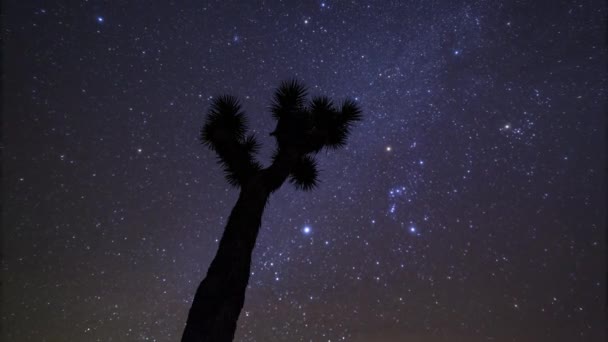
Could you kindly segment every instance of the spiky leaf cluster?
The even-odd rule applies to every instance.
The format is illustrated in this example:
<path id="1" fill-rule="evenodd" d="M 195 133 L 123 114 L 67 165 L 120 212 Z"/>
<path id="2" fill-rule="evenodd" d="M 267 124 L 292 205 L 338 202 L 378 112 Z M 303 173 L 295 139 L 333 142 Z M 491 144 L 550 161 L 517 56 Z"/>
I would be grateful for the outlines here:
<path id="1" fill-rule="evenodd" d="M 362 119 L 361 110 L 355 102 L 351 100 L 345 100 L 341 107 L 340 111 L 333 114 L 331 119 L 326 127 L 328 133 L 325 145 L 326 147 L 334 149 L 342 148 L 346 143 L 346 142 L 354 123 Z"/>
<path id="2" fill-rule="evenodd" d="M 274 118 L 278 120 L 289 115 L 300 111 L 304 108 L 307 94 L 306 88 L 295 80 L 282 82 L 275 92 L 272 104 L 271 105 L 271 111 Z"/>
<path id="3" fill-rule="evenodd" d="M 221 96 L 214 100 L 207 116 L 207 120 L 201 131 L 201 141 L 208 147 L 216 152 L 219 158 L 219 162 L 223 166 L 227 180 L 232 185 L 236 186 L 243 185 L 249 177 L 262 168 L 255 160 L 254 154 L 259 150 L 259 145 L 253 135 L 245 136 L 247 128 L 247 121 L 238 101 L 235 97 L 229 96 Z"/>
<path id="4" fill-rule="evenodd" d="M 354 123 L 362 118 L 360 109 L 354 101 L 346 100 L 338 110 L 329 97 L 316 97 L 306 104 L 307 89 L 296 81 L 283 83 L 275 93 L 271 108 L 274 118 L 278 120 L 276 128 L 271 134 L 276 138 L 278 146 L 278 154 L 282 150 L 296 151 L 301 157 L 293 168 L 290 180 L 298 188 L 305 190 L 310 189 L 316 185 L 318 172 L 313 158 L 308 155 L 316 153 L 324 148 L 335 149 L 343 147 L 346 143 L 347 138 Z"/>
<path id="5" fill-rule="evenodd" d="M 277 121 L 276 129 L 270 134 L 277 140 L 277 150 L 273 159 L 273 165 L 289 165 L 289 179 L 298 189 L 309 190 L 318 185 L 318 170 L 313 156 L 323 148 L 336 149 L 344 146 L 353 124 L 361 119 L 361 111 L 354 101 L 346 100 L 338 109 L 328 97 L 316 97 L 307 103 L 307 89 L 297 81 L 293 80 L 282 83 L 275 93 L 271 107 L 272 115 Z M 231 96 L 221 96 L 214 100 L 201 133 L 201 141 L 211 149 L 217 152 L 220 162 L 223 166 L 229 183 L 237 186 L 245 184 L 252 175 L 261 170 L 261 166 L 255 161 L 254 156 L 259 149 L 259 145 L 253 136 L 246 137 L 247 121 L 237 99 Z M 275 184 L 277 189 L 282 181 Z"/>
<path id="6" fill-rule="evenodd" d="M 338 110 L 328 97 L 315 97 L 305 107 L 306 88 L 295 81 L 285 83 L 277 90 L 272 108 L 273 116 L 278 120 L 276 128 L 271 134 L 276 137 L 279 148 L 286 147 L 299 150 L 303 153 L 316 153 L 323 148 L 336 149 L 344 146 L 353 124 L 362 118 L 360 109 L 354 101 L 346 100 Z"/>
<path id="7" fill-rule="evenodd" d="M 318 185 L 318 170 L 316 161 L 313 157 L 308 155 L 304 155 L 298 160 L 294 166 L 290 175 L 290 181 L 297 189 L 307 191 L 311 190 Z"/>

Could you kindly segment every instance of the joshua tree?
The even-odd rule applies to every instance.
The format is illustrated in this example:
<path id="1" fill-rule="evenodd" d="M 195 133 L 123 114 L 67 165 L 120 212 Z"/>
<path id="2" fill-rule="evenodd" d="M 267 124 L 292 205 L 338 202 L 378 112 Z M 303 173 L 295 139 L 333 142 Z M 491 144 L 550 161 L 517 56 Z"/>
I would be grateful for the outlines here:
<path id="1" fill-rule="evenodd" d="M 306 87 L 294 80 L 282 83 L 275 93 L 271 109 L 273 117 L 277 120 L 276 128 L 270 135 L 276 137 L 277 147 L 270 166 L 264 168 L 253 158 L 260 146 L 253 135 L 246 136 L 247 121 L 237 99 L 231 96 L 223 96 L 215 99 L 208 114 L 206 122 L 201 131 L 201 141 L 217 154 L 226 174 L 227 181 L 232 185 L 240 188 L 240 195 L 229 217 L 216 255 L 195 294 L 181 342 L 221 342 L 233 340 L 238 318 L 244 304 L 246 289 L 250 275 L 251 258 L 260 226 L 263 212 L 269 196 L 288 179 L 299 189 L 310 190 L 316 186 L 318 174 L 314 155 L 323 149 L 337 149 L 344 146 L 352 125 L 361 118 L 361 111 L 355 102 L 347 100 L 337 109 L 328 97 L 315 97 L 308 104 Z"/>

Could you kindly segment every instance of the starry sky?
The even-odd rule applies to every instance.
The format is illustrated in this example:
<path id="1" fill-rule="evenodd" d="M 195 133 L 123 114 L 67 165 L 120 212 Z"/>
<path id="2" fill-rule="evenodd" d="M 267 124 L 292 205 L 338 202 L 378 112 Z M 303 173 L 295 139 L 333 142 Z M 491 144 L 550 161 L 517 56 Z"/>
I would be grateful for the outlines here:
<path id="1" fill-rule="evenodd" d="M 359 103 L 366 117 L 353 131 L 346 149 L 318 155 L 321 185 L 311 193 L 299 192 L 288 183 L 270 198 L 254 254 L 250 282 L 235 341 L 423 341 L 604 341 L 606 328 L 606 190 L 606 4 L 602 1 L 276 1 L 31 1 L 3 2 L 2 287 L 1 335 L 7 341 L 179 341 L 194 292 L 214 256 L 225 222 L 239 193 L 225 181 L 214 154 L 199 143 L 198 135 L 213 97 L 227 93 L 238 96 L 263 147 L 258 159 L 267 165 L 275 143 L 269 135 L 275 124 L 268 110 L 273 92 L 281 81 L 295 77 L 308 85 L 311 96 L 325 94 L 339 101 L 350 97 Z"/>

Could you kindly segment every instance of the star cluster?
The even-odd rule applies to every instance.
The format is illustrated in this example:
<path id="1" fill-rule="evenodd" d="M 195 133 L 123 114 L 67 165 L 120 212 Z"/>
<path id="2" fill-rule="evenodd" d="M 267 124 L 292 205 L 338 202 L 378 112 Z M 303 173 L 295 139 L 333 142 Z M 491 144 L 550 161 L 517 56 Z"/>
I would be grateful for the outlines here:
<path id="1" fill-rule="evenodd" d="M 268 166 L 274 142 L 268 134 L 275 126 L 268 109 L 273 91 L 281 81 L 295 77 L 309 86 L 310 94 L 355 99 L 363 109 L 364 119 L 354 130 L 345 149 L 319 153 L 320 187 L 303 193 L 286 184 L 268 202 L 254 255 L 246 302 L 238 324 L 235 341 L 604 341 L 606 334 L 606 206 L 605 187 L 606 5 L 598 1 L 521 2 L 443 1 L 249 1 L 110 2 L 89 0 L 69 3 L 34 1 L 5 3 L 3 34 L 3 163 L 2 340 L 15 341 L 179 341 L 193 294 L 215 253 L 223 228 L 239 192 L 227 184 L 213 154 L 198 142 L 198 133 L 212 98 L 227 93 L 238 96 L 263 147 L 259 159 Z"/>

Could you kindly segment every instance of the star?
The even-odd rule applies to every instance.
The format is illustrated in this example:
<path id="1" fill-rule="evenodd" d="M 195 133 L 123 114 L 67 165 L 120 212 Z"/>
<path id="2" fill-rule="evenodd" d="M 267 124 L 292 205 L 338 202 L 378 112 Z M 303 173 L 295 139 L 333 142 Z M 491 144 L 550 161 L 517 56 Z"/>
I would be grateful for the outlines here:
<path id="1" fill-rule="evenodd" d="M 302 228 L 302 232 L 306 235 L 308 235 L 312 232 L 312 228 L 309 226 L 307 225 Z"/>

